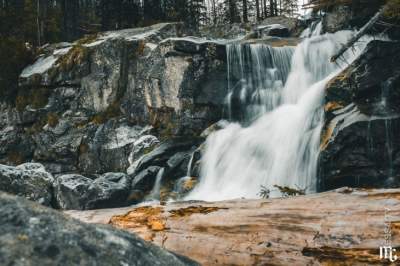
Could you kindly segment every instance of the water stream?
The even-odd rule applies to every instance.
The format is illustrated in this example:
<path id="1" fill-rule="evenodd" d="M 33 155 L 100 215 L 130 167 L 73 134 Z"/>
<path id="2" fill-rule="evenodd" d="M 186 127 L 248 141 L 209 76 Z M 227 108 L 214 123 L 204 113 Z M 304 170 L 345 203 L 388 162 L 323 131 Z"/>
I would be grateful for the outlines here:
<path id="1" fill-rule="evenodd" d="M 312 192 L 316 191 L 316 176 L 321 130 L 323 123 L 323 92 L 327 82 L 346 66 L 343 61 L 352 62 L 366 45 L 367 41 L 361 42 L 355 50 L 347 52 L 342 63 L 335 64 L 330 62 L 330 58 L 354 33 L 350 31 L 344 31 L 333 34 L 319 35 L 315 34 L 305 39 L 296 48 L 273 48 L 266 45 L 254 44 L 232 44 L 227 48 L 228 66 L 229 93 L 226 97 L 231 116 L 240 109 L 239 120 L 210 135 L 207 140 L 202 165 L 200 182 L 186 198 L 201 200 L 223 200 L 235 198 L 257 198 L 262 185 L 271 190 L 271 196 L 275 197 L 280 195 L 273 185 L 287 186 Z"/>

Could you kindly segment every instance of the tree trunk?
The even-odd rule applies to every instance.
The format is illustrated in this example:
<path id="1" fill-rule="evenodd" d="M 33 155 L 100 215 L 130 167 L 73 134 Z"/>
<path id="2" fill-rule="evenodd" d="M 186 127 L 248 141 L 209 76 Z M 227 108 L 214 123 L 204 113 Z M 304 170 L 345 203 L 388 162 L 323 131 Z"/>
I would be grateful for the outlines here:
<path id="1" fill-rule="evenodd" d="M 376 23 L 383 14 L 384 10 L 383 8 L 377 12 L 369 21 L 369 22 L 364 25 L 358 32 L 354 37 L 352 37 L 344 46 L 343 44 L 342 48 L 338 51 L 339 52 L 331 57 L 331 62 L 336 62 L 338 58 L 339 58 L 351 47 L 364 35 L 365 35 L 370 28 Z"/>
<path id="2" fill-rule="evenodd" d="M 166 205 L 156 205 L 144 207 L 86 211 L 67 211 L 66 213 L 85 222 L 98 223 L 107 223 L 134 233 L 147 240 L 174 252 L 191 258 L 205 265 L 368 265 L 373 264 L 380 265 L 384 262 L 379 256 L 379 248 L 385 241 L 385 230 L 389 227 L 392 233 L 392 247 L 400 246 L 400 189 L 382 190 L 357 190 L 343 188 L 330 192 L 282 199 L 260 200 L 235 200 L 223 202 L 179 202 Z"/>
<path id="3" fill-rule="evenodd" d="M 243 0 L 243 22 L 246 23 L 248 22 L 248 15 L 247 4 L 247 0 Z"/>
<path id="4" fill-rule="evenodd" d="M 230 22 L 233 23 L 238 22 L 236 21 L 237 13 L 236 15 L 237 9 L 236 4 L 236 0 L 229 0 L 229 8 Z"/>
<path id="5" fill-rule="evenodd" d="M 274 0 L 270 0 L 270 15 L 272 16 L 276 15 L 274 13 L 275 10 L 274 5 Z"/>
<path id="6" fill-rule="evenodd" d="M 255 0 L 256 10 L 257 21 L 260 21 L 260 13 L 259 0 Z"/>

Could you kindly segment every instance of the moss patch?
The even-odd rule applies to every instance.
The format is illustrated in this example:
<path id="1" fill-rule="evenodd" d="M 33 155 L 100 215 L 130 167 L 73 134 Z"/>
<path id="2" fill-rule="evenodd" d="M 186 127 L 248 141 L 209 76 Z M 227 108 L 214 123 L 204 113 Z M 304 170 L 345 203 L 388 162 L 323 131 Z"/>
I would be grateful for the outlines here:
<path id="1" fill-rule="evenodd" d="M 80 44 L 75 44 L 67 54 L 63 55 L 57 59 L 56 63 L 61 71 L 69 72 L 75 65 L 79 65 L 88 60 L 89 56 L 89 49 L 86 47 Z"/>
<path id="2" fill-rule="evenodd" d="M 93 123 L 98 125 L 103 124 L 109 120 L 113 118 L 117 117 L 121 115 L 120 103 L 121 102 L 117 101 L 108 106 L 106 110 L 97 114 L 93 116 L 91 120 Z"/>
<path id="3" fill-rule="evenodd" d="M 23 111 L 29 104 L 32 108 L 37 109 L 42 108 L 47 105 L 48 101 L 48 99 L 51 93 L 51 89 L 44 87 L 39 88 L 23 89 L 19 91 L 15 101 L 16 109 L 19 111 Z"/>
<path id="4" fill-rule="evenodd" d="M 53 128 L 57 126 L 59 122 L 59 118 L 57 114 L 55 113 L 48 113 L 47 116 L 47 124 L 51 127 Z"/>

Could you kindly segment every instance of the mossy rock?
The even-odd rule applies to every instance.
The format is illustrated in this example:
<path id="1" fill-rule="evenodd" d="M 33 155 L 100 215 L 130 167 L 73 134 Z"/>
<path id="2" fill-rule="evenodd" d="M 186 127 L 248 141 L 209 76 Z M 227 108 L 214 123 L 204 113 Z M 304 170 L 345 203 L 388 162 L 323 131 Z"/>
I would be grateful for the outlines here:
<path id="1" fill-rule="evenodd" d="M 58 58 L 56 63 L 61 71 L 67 72 L 71 70 L 75 65 L 79 65 L 88 60 L 90 54 L 88 48 L 80 44 L 75 44 L 68 53 Z"/>
<path id="2" fill-rule="evenodd" d="M 121 109 L 120 107 L 121 105 L 119 101 L 116 101 L 108 106 L 106 110 L 95 115 L 93 117 L 91 120 L 93 123 L 98 125 L 106 123 L 108 121 L 113 118 L 119 117 L 122 113 L 121 114 Z"/>
<path id="3" fill-rule="evenodd" d="M 53 128 L 57 126 L 59 122 L 59 118 L 57 114 L 55 113 L 48 113 L 47 116 L 47 124 L 51 127 Z"/>
<path id="4" fill-rule="evenodd" d="M 29 104 L 33 109 L 38 109 L 42 108 L 47 105 L 49 97 L 51 93 L 51 89 L 50 89 L 46 87 L 40 87 L 42 88 L 37 88 L 23 89 L 18 92 L 15 103 L 16 109 L 19 111 L 23 111 Z"/>

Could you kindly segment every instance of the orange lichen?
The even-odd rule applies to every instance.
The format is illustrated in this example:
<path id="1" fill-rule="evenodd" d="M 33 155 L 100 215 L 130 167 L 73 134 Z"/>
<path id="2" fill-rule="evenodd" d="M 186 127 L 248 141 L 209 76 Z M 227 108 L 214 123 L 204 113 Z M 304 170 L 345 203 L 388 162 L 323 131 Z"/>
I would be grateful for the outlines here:
<path id="1" fill-rule="evenodd" d="M 344 107 L 340 102 L 329 102 L 325 104 L 324 108 L 325 112 L 330 112 L 340 109 Z"/>
<path id="2" fill-rule="evenodd" d="M 326 149 L 328 145 L 331 140 L 332 134 L 333 136 L 334 126 L 332 125 L 328 125 L 328 126 L 323 132 L 321 138 L 320 150 L 324 150 Z"/>
<path id="3" fill-rule="evenodd" d="M 123 215 L 118 215 L 111 218 L 109 224 L 110 224 L 119 228 L 128 230 L 133 229 L 143 228 L 144 229 L 148 229 L 152 231 L 162 231 L 167 229 L 165 219 L 161 215 L 163 211 L 162 207 L 155 207 L 148 206 L 144 207 L 140 207 L 133 210 Z"/>

